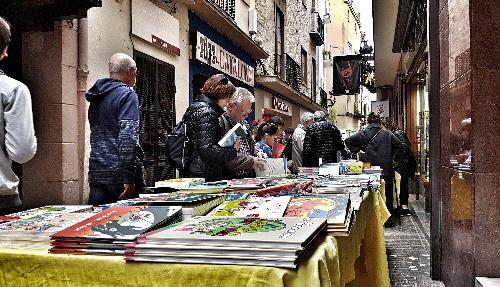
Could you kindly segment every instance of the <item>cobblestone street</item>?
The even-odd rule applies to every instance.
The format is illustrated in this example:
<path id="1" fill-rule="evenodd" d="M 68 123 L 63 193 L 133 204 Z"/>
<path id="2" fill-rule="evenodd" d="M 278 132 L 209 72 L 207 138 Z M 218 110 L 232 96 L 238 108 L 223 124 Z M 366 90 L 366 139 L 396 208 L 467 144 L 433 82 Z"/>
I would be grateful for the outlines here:
<path id="1" fill-rule="evenodd" d="M 414 214 L 410 216 L 401 216 L 401 225 L 397 224 L 394 228 L 385 228 L 386 249 L 390 275 L 391 285 L 397 287 L 412 287 L 416 286 L 421 287 L 445 287 L 441 282 L 431 280 L 430 275 L 430 246 L 429 244 L 430 214 L 425 213 L 423 197 L 416 201 L 414 195 L 410 195 L 410 205 Z"/>

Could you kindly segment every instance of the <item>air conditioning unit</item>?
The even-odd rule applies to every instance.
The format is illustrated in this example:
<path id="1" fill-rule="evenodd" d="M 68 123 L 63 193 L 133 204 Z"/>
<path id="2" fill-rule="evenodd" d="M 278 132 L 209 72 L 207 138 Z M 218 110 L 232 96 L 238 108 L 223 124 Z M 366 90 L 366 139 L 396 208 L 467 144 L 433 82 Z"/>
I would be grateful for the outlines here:
<path id="1" fill-rule="evenodd" d="M 248 13 L 249 13 L 249 18 L 248 16 L 249 21 L 248 26 L 249 24 L 249 32 L 251 35 L 256 34 L 257 34 L 257 12 L 255 9 L 251 9 Z"/>

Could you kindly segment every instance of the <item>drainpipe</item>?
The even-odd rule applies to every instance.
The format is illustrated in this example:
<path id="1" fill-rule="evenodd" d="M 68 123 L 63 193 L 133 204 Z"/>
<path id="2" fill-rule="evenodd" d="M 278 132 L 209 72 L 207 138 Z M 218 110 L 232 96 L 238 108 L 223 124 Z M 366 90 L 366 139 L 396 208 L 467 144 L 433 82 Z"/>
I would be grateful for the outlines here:
<path id="1" fill-rule="evenodd" d="M 77 79 L 77 105 L 78 127 L 77 138 L 79 169 L 79 200 L 81 204 L 86 203 L 87 199 L 84 195 L 86 188 L 85 160 L 86 148 L 85 150 L 86 140 L 85 132 L 86 130 L 86 105 L 85 94 L 87 86 L 88 70 L 88 27 L 86 18 L 78 19 L 78 56 Z"/>

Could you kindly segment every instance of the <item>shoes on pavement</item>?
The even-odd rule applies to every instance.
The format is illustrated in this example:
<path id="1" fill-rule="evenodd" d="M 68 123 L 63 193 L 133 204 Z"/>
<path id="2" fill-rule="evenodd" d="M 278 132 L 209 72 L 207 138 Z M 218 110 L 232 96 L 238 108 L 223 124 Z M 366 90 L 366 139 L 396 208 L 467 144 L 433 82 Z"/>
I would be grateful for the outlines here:
<path id="1" fill-rule="evenodd" d="M 387 228 L 392 228 L 396 225 L 395 224 L 391 219 L 389 219 L 384 223 L 384 227 Z"/>

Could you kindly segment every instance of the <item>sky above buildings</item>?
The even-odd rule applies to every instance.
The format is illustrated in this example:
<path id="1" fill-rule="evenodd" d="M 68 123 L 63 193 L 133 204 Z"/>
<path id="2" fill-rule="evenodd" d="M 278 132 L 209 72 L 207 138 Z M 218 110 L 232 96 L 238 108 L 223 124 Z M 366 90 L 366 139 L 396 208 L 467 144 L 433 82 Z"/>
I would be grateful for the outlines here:
<path id="1" fill-rule="evenodd" d="M 353 3 L 354 5 L 356 10 L 359 11 L 360 15 L 360 19 L 361 23 L 362 31 L 366 33 L 366 38 L 368 41 L 368 45 L 372 46 L 373 48 L 373 29 L 372 6 L 372 0 L 354 0 Z"/>

